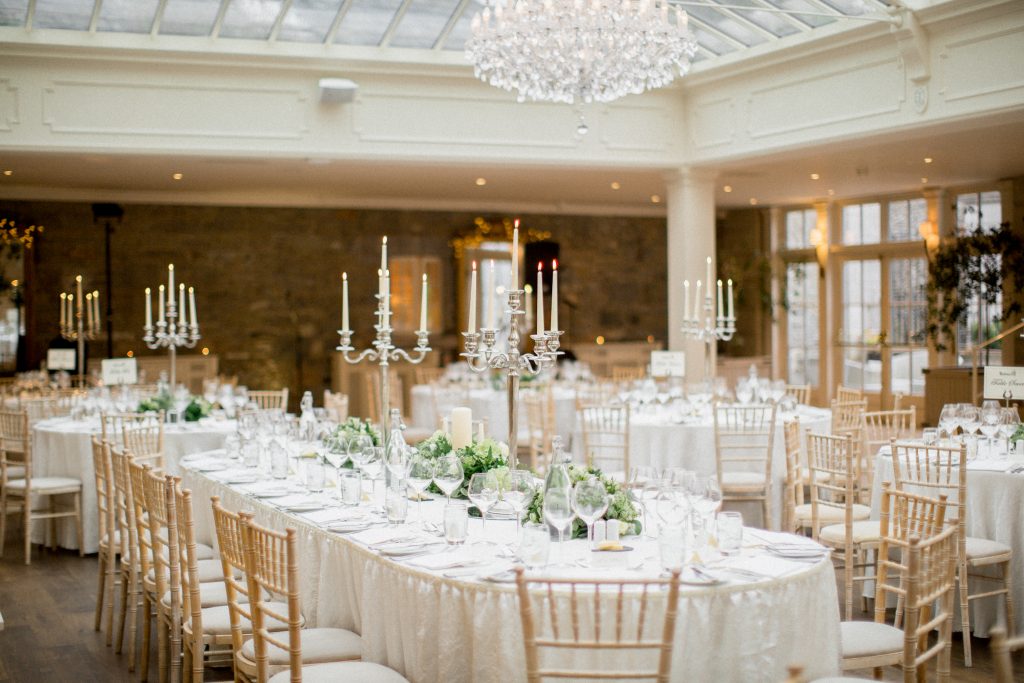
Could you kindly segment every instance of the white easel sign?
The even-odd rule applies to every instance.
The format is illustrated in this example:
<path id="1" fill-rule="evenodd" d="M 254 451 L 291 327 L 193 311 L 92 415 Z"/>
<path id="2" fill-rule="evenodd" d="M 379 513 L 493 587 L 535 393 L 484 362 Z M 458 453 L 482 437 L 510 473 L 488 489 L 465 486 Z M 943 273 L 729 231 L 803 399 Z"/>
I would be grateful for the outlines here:
<path id="1" fill-rule="evenodd" d="M 72 371 L 76 369 L 76 353 L 75 349 L 66 349 L 52 348 L 47 350 L 47 370 L 52 371 L 63 370 Z"/>
<path id="2" fill-rule="evenodd" d="M 120 358 L 116 359 L 103 359 L 101 371 L 103 384 L 107 386 L 122 385 L 134 385 L 138 382 L 137 361 L 133 358 Z"/>
<path id="3" fill-rule="evenodd" d="M 1024 367 L 985 366 L 984 371 L 984 388 L 983 395 L 985 399 L 1009 400 L 1016 399 L 1024 399 Z"/>
<path id="4" fill-rule="evenodd" d="M 651 351 L 651 375 L 654 377 L 685 377 L 685 353 L 680 351 Z"/>

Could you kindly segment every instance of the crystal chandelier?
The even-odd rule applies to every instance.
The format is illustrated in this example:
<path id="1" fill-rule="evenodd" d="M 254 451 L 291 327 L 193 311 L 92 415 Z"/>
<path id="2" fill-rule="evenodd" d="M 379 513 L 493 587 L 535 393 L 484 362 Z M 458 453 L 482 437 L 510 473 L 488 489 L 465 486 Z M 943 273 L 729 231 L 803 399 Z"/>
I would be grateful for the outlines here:
<path id="1" fill-rule="evenodd" d="M 475 76 L 490 84 L 515 93 L 519 102 L 528 100 L 577 104 L 613 101 L 624 96 L 665 86 L 688 70 L 697 45 L 689 31 L 686 12 L 668 5 L 667 0 L 497 0 L 493 10 L 488 5 L 473 17 L 471 36 L 466 43 L 466 56 L 474 65 Z M 581 116 L 581 134 L 587 130 Z"/>

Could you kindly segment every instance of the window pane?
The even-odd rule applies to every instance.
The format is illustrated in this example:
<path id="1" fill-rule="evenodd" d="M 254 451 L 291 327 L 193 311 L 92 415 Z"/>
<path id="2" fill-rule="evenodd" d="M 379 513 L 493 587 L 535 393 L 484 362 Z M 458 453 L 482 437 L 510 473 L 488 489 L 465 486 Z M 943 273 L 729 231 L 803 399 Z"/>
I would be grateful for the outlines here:
<path id="1" fill-rule="evenodd" d="M 909 237 L 909 231 L 908 202 L 904 200 L 899 201 L 893 201 L 888 204 L 888 236 L 890 240 L 899 241 L 906 241 Z"/>
<path id="2" fill-rule="evenodd" d="M 861 216 L 860 205 L 843 206 L 842 217 L 842 244 L 857 244 L 861 243 Z"/>
<path id="3" fill-rule="evenodd" d="M 810 234 L 815 228 L 817 224 L 817 213 L 815 209 L 806 209 L 786 212 L 785 243 L 786 249 L 800 249 L 810 247 Z"/>
<path id="4" fill-rule="evenodd" d="M 1000 193 L 996 191 L 994 192 L 985 192 L 980 194 L 980 225 L 987 231 L 991 231 L 999 227 L 1002 221 Z"/>
<path id="5" fill-rule="evenodd" d="M 819 308 L 818 293 L 819 271 L 816 263 L 795 263 L 787 265 L 786 280 L 787 307 L 786 318 L 787 327 L 788 381 L 792 384 L 809 384 L 813 386 L 819 386 Z"/>
<path id="6" fill-rule="evenodd" d="M 977 193 L 969 193 L 958 195 L 956 200 L 957 226 L 960 231 L 967 232 L 973 231 L 980 227 L 989 232 L 999 227 L 1002 222 L 1001 197 L 998 191 Z"/>
<path id="7" fill-rule="evenodd" d="M 927 367 L 928 357 L 925 332 L 926 312 L 927 307 L 926 292 L 927 264 L 924 258 L 894 259 L 890 262 L 890 321 L 889 340 L 892 345 L 890 371 L 891 391 L 910 395 L 922 395 L 924 391 L 924 377 L 922 371 Z"/>
<path id="8" fill-rule="evenodd" d="M 878 202 L 858 205 L 851 205 L 843 207 L 842 216 L 842 243 L 850 245 L 877 243 L 881 241 L 881 206 Z"/>
<path id="9" fill-rule="evenodd" d="M 844 348 L 843 383 L 872 392 L 878 392 L 881 388 L 881 358 L 877 347 L 881 325 L 881 299 L 880 262 L 876 260 L 848 261 L 843 264 L 842 294 L 843 304 L 843 325 L 840 338 L 844 343 L 853 345 Z"/>

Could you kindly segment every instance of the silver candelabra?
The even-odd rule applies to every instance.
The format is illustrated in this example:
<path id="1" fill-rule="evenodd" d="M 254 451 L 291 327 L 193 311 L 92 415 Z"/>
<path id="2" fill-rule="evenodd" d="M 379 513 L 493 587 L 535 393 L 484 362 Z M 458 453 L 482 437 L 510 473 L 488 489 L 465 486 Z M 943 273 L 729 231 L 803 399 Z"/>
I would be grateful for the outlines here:
<path id="1" fill-rule="evenodd" d="M 723 300 L 722 281 L 717 280 L 717 311 L 712 292 L 711 267 L 710 256 L 707 260 L 707 286 L 705 296 L 700 296 L 701 281 L 697 280 L 697 290 L 695 296 L 693 317 L 689 317 L 689 281 L 683 282 L 686 289 L 685 297 L 686 311 L 681 331 L 687 336 L 704 343 L 704 352 L 705 380 L 714 377 L 712 363 L 712 347 L 719 341 L 730 341 L 736 332 L 733 300 L 732 279 L 728 280 L 728 309 L 725 308 Z"/>
<path id="2" fill-rule="evenodd" d="M 538 373 L 554 365 L 559 354 L 560 338 L 564 331 L 551 330 L 529 336 L 534 340 L 534 353 L 521 353 L 519 348 L 521 339 L 519 329 L 520 319 L 527 314 L 521 307 L 524 294 L 523 289 L 510 289 L 507 293 L 510 324 L 507 346 L 505 352 L 495 352 L 498 328 L 483 328 L 478 332 L 462 332 L 465 339 L 465 350 L 462 354 L 471 370 L 481 373 L 494 369 L 506 370 L 509 425 L 508 445 L 511 470 L 517 468 L 518 408 L 519 379 L 522 372 Z M 483 348 L 479 347 L 482 339 Z"/>
<path id="3" fill-rule="evenodd" d="M 149 349 L 167 348 L 169 353 L 170 368 L 169 372 L 170 386 L 172 393 L 176 387 L 176 354 L 179 347 L 191 349 L 195 347 L 200 338 L 193 287 L 188 287 L 188 298 L 189 310 L 186 314 L 185 286 L 182 282 L 179 287 L 180 299 L 177 303 L 174 294 L 174 268 L 172 264 L 168 266 L 169 279 L 166 300 L 164 294 L 164 285 L 159 285 L 159 319 L 154 327 L 152 320 L 151 288 L 145 288 L 146 300 L 146 322 L 144 329 L 143 341 Z"/>
<path id="4" fill-rule="evenodd" d="M 99 291 L 88 292 L 83 299 L 82 290 L 82 275 L 77 275 L 76 280 L 76 293 L 60 293 L 61 313 L 60 334 L 63 339 L 77 342 L 77 365 L 79 386 L 85 386 L 85 343 L 100 337 L 99 306 Z"/>

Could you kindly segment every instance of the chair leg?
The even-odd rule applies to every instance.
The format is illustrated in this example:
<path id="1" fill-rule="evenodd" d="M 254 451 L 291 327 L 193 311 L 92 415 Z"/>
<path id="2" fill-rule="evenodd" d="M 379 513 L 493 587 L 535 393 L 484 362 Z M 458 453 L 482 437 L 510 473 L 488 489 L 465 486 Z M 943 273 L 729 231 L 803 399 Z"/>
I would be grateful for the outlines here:
<path id="1" fill-rule="evenodd" d="M 115 594 L 119 576 L 116 565 L 117 559 L 117 555 L 112 549 L 108 549 L 107 570 L 107 577 L 106 581 L 108 584 L 106 596 L 107 605 L 106 628 L 106 643 L 108 647 L 113 645 L 114 610 Z"/>
<path id="2" fill-rule="evenodd" d="M 138 581 L 133 569 L 129 574 L 128 601 L 128 632 L 130 637 L 129 646 L 129 671 L 134 671 L 136 662 L 137 644 L 138 612 L 140 599 Z"/>
<path id="3" fill-rule="evenodd" d="M 6 532 L 6 525 L 8 513 L 7 504 L 7 492 L 6 488 L 0 489 L 0 558 L 2 558 L 4 549 Z"/>
<path id="4" fill-rule="evenodd" d="M 847 544 L 844 550 L 844 571 L 845 597 L 845 620 L 848 621 L 852 620 L 853 591 L 853 547 Z"/>
<path id="5" fill-rule="evenodd" d="M 965 667 L 972 667 L 970 622 L 969 613 L 968 582 L 968 575 L 966 559 L 962 559 L 959 565 L 958 578 L 960 602 L 962 635 L 963 639 L 963 647 Z"/>
<path id="6" fill-rule="evenodd" d="M 115 653 L 121 654 L 123 650 L 124 631 L 128 607 L 128 578 L 124 572 L 120 572 L 120 609 L 118 612 L 118 620 L 115 628 L 116 636 Z"/>
<path id="7" fill-rule="evenodd" d="M 148 595 L 143 587 L 142 622 L 141 626 L 143 630 L 142 647 L 140 666 L 140 680 L 144 683 L 148 680 L 149 656 L 151 645 L 152 613 L 153 613 Z"/>
<path id="8" fill-rule="evenodd" d="M 83 527 L 83 518 L 81 510 L 81 493 L 75 493 L 73 496 L 73 502 L 76 524 L 77 541 L 79 546 L 79 553 L 80 557 L 84 557 L 85 553 L 85 543 Z M 112 547 L 110 552 L 113 554 Z M 111 545 L 113 540 L 111 537 Z"/>
<path id="9" fill-rule="evenodd" d="M 24 559 L 26 565 L 30 565 L 31 561 L 31 505 L 29 495 L 23 498 L 23 517 L 24 539 L 24 548 L 25 552 Z"/>
<path id="10" fill-rule="evenodd" d="M 100 631 L 102 620 L 102 611 L 105 601 L 105 582 L 107 569 L 106 564 L 105 551 L 101 547 L 98 556 L 99 563 L 98 584 L 94 623 L 94 631 Z"/>
<path id="11" fill-rule="evenodd" d="M 159 683 L 167 683 L 168 679 L 168 648 L 169 630 L 158 610 L 156 617 L 157 627 L 158 649 L 158 679 Z"/>
<path id="12" fill-rule="evenodd" d="M 51 516 L 48 521 L 48 532 L 49 538 L 44 540 L 44 548 L 49 541 L 49 546 L 52 552 L 56 552 L 57 548 L 57 519 Z M 56 512 L 56 496 L 50 495 L 48 498 L 48 510 L 51 515 Z"/>

